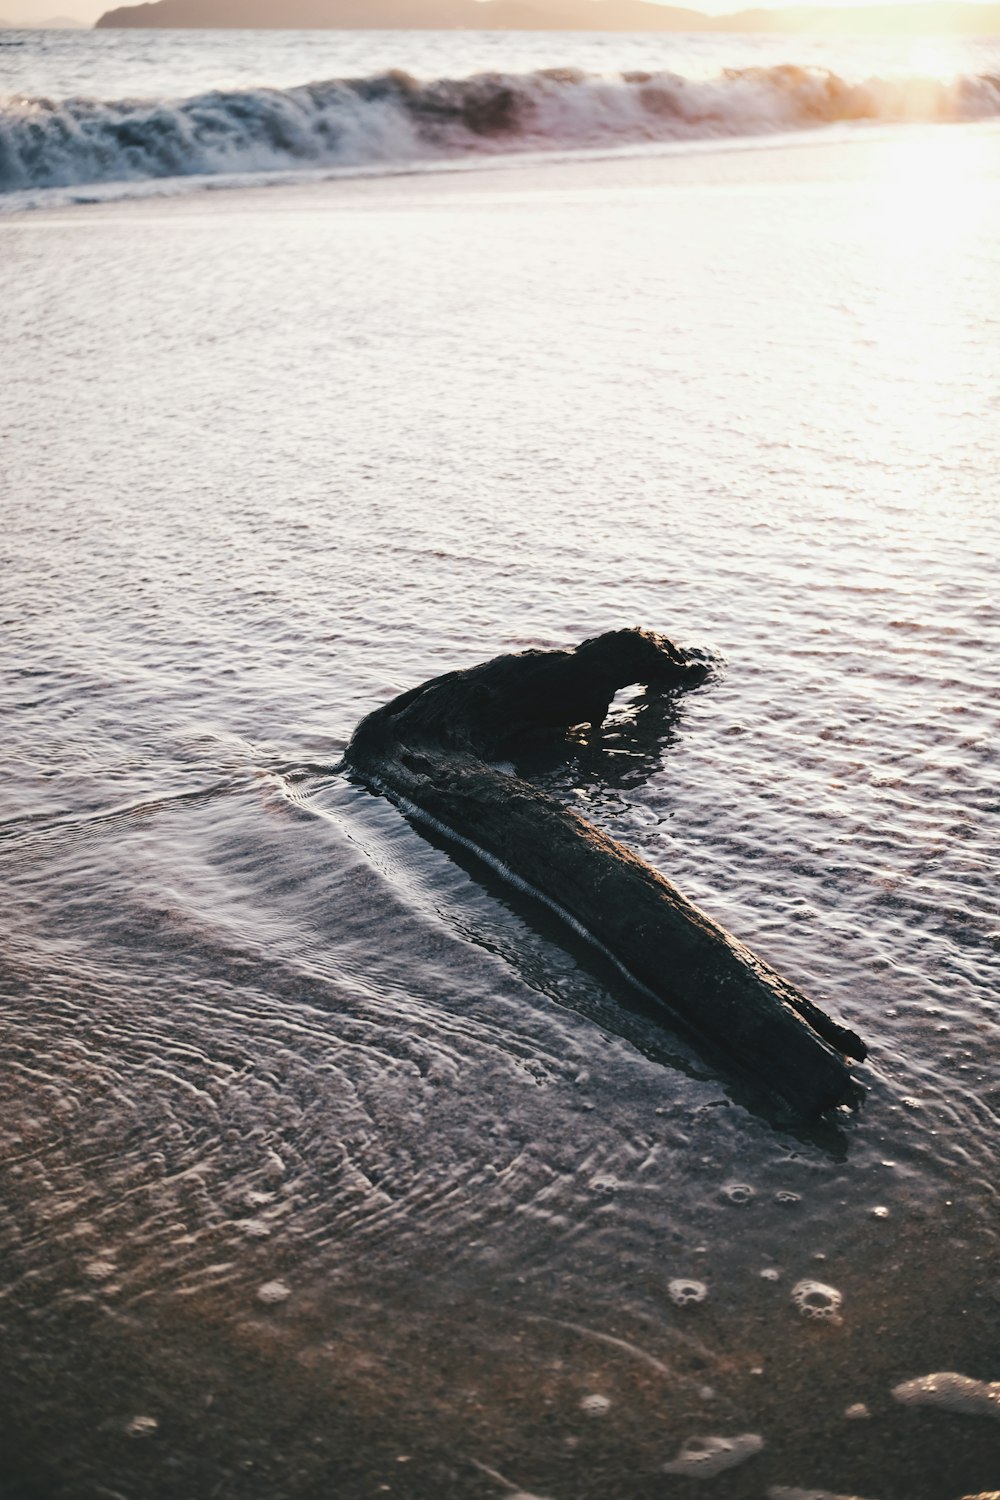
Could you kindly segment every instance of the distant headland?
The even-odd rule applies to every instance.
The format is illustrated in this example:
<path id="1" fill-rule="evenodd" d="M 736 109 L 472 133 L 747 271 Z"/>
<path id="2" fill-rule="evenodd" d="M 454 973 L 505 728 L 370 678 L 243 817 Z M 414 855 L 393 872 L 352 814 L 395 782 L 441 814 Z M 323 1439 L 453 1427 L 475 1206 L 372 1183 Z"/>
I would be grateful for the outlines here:
<path id="1" fill-rule="evenodd" d="M 641 0 L 156 0 L 106 11 L 96 23 L 98 28 L 298 29 L 549 30 L 605 31 L 807 33 L 827 35 L 994 35 L 1000 33 L 1000 4 L 958 3 L 875 4 L 836 8 L 806 6 L 784 9 L 751 9 L 723 16 Z"/>

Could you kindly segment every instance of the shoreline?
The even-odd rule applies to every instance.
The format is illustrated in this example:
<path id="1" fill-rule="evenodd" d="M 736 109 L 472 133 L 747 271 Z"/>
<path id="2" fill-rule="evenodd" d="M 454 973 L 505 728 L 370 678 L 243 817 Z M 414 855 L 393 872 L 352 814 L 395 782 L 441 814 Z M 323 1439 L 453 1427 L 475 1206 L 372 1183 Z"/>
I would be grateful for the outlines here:
<path id="1" fill-rule="evenodd" d="M 855 183 L 884 148 L 918 152 L 927 141 L 1000 143 L 1000 121 L 892 125 L 879 122 L 855 128 L 840 126 L 772 135 L 662 144 L 643 149 L 628 147 L 545 153 L 513 153 L 484 160 L 423 163 L 374 171 L 363 168 L 274 173 L 263 182 L 211 176 L 153 179 L 140 184 L 116 183 L 38 190 L 46 199 L 23 204 L 29 193 L 0 195 L 0 231 L 7 225 L 61 221 L 86 209 L 88 219 L 103 219 L 108 213 L 192 210 L 197 213 L 254 209 L 265 204 L 274 211 L 331 210 L 392 198 L 415 203 L 480 198 L 494 202 L 550 190 L 557 176 L 562 197 L 575 191 L 596 199 L 607 192 L 635 197 L 664 190 L 729 191 L 785 183 L 801 187 L 814 182 L 826 187 Z M 73 201 L 47 201 L 60 194 L 74 194 Z"/>

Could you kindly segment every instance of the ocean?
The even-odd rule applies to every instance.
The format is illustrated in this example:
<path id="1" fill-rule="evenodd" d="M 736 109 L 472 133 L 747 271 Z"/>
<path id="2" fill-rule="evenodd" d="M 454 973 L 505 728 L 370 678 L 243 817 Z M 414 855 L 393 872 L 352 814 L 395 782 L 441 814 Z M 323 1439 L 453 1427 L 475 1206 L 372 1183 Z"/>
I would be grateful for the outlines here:
<path id="1" fill-rule="evenodd" d="M 457 168 L 526 153 L 631 152 L 722 140 L 739 141 L 816 129 L 856 131 L 881 124 L 1000 120 L 1000 39 L 918 38 L 901 43 L 740 35 L 617 35 L 574 33 L 20 31 L 0 31 L 0 212 L 36 204 L 287 179 Z"/>
<path id="2" fill-rule="evenodd" d="M 1 32 L 4 212 L 0 220 L 0 469 L 5 775 L 0 796 L 2 1500 L 502 1500 L 837 1500 L 960 1500 L 1000 1484 L 998 709 L 1000 681 L 1000 139 L 996 43 L 866 47 L 775 38 Z M 601 954 L 469 853 L 422 829 L 343 771 L 343 749 L 360 717 L 422 679 L 515 650 L 561 647 L 631 624 L 659 630 L 713 662 L 710 680 L 670 705 L 623 693 L 606 726 L 532 760 L 525 772 L 631 848 L 871 1046 L 856 1106 L 804 1127 L 640 1003 Z"/>

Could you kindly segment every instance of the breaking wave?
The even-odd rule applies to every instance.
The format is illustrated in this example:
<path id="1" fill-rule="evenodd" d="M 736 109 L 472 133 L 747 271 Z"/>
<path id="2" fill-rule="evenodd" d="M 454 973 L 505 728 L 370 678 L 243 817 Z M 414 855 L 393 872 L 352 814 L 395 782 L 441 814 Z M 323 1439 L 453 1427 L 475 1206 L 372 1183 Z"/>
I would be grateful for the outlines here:
<path id="1" fill-rule="evenodd" d="M 191 176 L 402 165 L 411 162 L 517 150 L 567 149 L 769 133 L 845 121 L 970 121 L 1000 116 L 1000 74 L 967 75 L 948 82 L 916 77 L 849 82 L 826 70 L 785 65 L 727 70 L 713 80 L 692 80 L 669 73 L 634 72 L 607 79 L 568 69 L 421 82 L 400 71 L 364 79 L 327 81 L 286 89 L 260 88 L 210 92 L 179 101 L 16 98 L 0 105 L 0 192 Z"/>

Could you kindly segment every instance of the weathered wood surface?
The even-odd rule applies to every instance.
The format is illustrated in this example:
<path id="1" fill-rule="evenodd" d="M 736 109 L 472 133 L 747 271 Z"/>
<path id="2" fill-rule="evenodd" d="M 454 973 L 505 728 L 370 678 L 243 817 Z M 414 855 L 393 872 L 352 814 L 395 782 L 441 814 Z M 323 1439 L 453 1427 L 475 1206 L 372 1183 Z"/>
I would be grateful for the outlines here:
<path id="1" fill-rule="evenodd" d="M 571 652 L 526 652 L 433 679 L 372 713 L 357 728 L 347 751 L 347 763 L 362 779 L 487 858 L 501 872 L 527 888 L 596 941 L 632 979 L 676 1016 L 808 1118 L 838 1104 L 853 1087 L 847 1059 L 866 1056 L 865 1044 L 852 1031 L 833 1020 L 694 905 L 664 877 L 625 847 L 525 780 L 493 764 L 533 738 L 583 724 L 599 726 L 617 689 L 635 682 L 666 690 L 698 684 L 706 670 L 663 638 L 643 631 L 621 631 L 595 638 Z"/>

